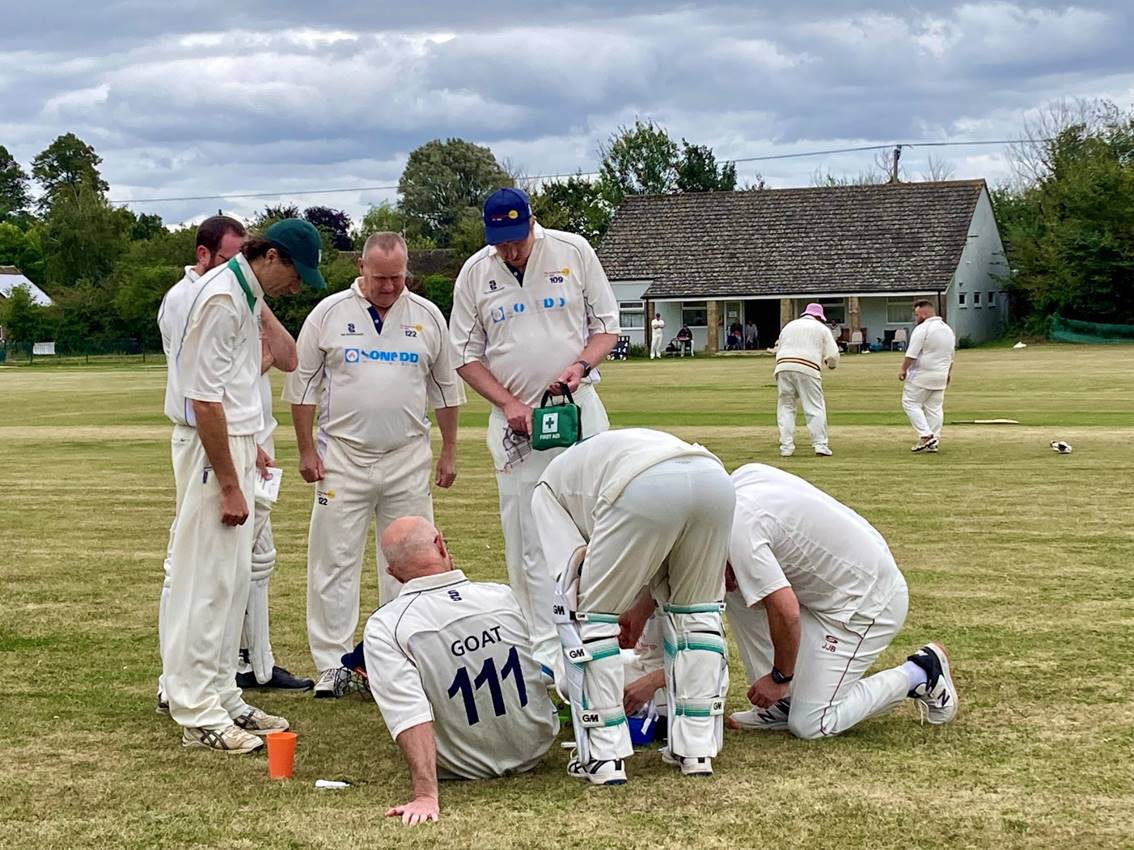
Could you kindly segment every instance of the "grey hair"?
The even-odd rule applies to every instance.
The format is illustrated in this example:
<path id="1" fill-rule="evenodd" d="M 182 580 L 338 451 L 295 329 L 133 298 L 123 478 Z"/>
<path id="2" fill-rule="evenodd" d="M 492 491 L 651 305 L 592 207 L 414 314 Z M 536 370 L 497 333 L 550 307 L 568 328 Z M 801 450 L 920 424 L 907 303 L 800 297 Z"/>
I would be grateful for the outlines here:
<path id="1" fill-rule="evenodd" d="M 361 255 L 364 260 L 372 249 L 376 248 L 384 252 L 390 252 L 399 246 L 408 258 L 408 247 L 402 235 L 398 233 L 389 231 L 380 231 L 372 234 L 365 240 Z"/>
<path id="2" fill-rule="evenodd" d="M 437 532 L 436 528 L 424 517 L 414 517 L 415 521 L 411 528 L 391 541 L 384 534 L 381 544 L 382 553 L 390 567 L 403 568 L 423 560 L 422 555 L 433 551 L 434 542 Z"/>

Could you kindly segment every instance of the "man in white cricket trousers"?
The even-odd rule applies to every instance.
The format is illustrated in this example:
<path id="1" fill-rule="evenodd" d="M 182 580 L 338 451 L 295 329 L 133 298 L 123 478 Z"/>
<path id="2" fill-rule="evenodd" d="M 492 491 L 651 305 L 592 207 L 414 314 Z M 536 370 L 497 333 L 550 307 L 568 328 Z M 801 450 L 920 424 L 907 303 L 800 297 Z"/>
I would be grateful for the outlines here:
<path id="1" fill-rule="evenodd" d="M 413 798 L 407 803 L 389 808 L 386 816 L 401 817 L 406 826 L 439 819 L 438 778 L 485 779 L 529 771 L 545 755 L 559 731 L 559 720 L 542 681 L 539 665 L 532 657 L 526 623 L 512 591 L 506 585 L 470 581 L 454 566 L 441 533 L 424 517 L 405 517 L 394 520 L 382 534 L 381 545 L 389 570 L 400 584 L 399 596 L 373 613 L 364 631 L 364 652 L 371 690 L 389 732 L 398 745 L 409 769 Z"/>
<path id="2" fill-rule="evenodd" d="M 312 680 L 296 678 L 283 668 L 275 665 L 269 638 L 267 584 L 275 565 L 275 552 L 271 536 L 270 505 L 257 498 L 254 512 L 253 579 L 241 642 L 237 681 L 241 688 L 258 686 L 305 690 L 313 686 Z M 199 279 L 208 271 L 227 262 L 239 252 L 246 234 L 244 226 L 233 218 L 221 215 L 208 218 L 198 226 L 196 234 L 196 265 L 185 267 L 184 277 L 167 292 L 162 301 L 158 317 L 167 363 L 166 409 L 176 416 L 181 406 L 173 348 L 182 336 Z M 274 456 L 271 435 L 276 423 L 271 415 L 270 380 L 265 373 L 273 366 L 287 373 L 296 367 L 295 341 L 264 302 L 261 309 L 261 337 L 262 341 L 260 393 L 265 409 L 265 426 L 257 437 L 257 468 L 263 474 Z M 163 645 L 164 625 L 170 585 L 170 553 L 172 549 L 174 528 L 171 524 L 159 605 L 159 650 Z M 168 714 L 168 705 L 163 684 L 159 676 L 157 703 L 157 712 Z"/>
<path id="3" fill-rule="evenodd" d="M 619 649 L 621 615 L 651 595 L 660 605 L 670 743 L 662 758 L 688 775 L 708 775 L 722 742 L 724 698 L 728 679 L 726 649 L 721 620 L 724 568 L 735 497 L 732 485 L 718 459 L 701 446 L 688 444 L 669 434 L 645 429 L 607 431 L 568 448 L 547 466 L 534 494 L 532 508 L 547 564 L 558 578 L 554 597 L 543 602 L 553 609 L 563 650 L 555 673 L 558 690 L 571 704 L 576 751 L 567 772 L 598 785 L 625 783 L 624 759 L 633 753 L 624 711 L 624 670 Z"/>
<path id="4" fill-rule="evenodd" d="M 458 409 L 465 401 L 464 389 L 455 372 L 443 314 L 432 302 L 406 289 L 408 252 L 401 235 L 382 232 L 369 236 L 359 259 L 359 276 L 350 288 L 321 300 L 305 320 L 298 339 L 299 366 L 287 379 L 283 398 L 291 403 L 302 478 L 315 486 L 308 542 L 307 626 L 310 649 L 318 675 L 315 697 L 341 697 L 350 681 L 350 671 L 342 667 L 341 656 L 352 651 L 358 618 L 362 561 L 371 519 L 376 523 L 376 541 L 390 522 L 401 515 L 432 516 L 430 474 L 433 463 L 427 408 L 433 407 L 443 442 L 433 482 L 446 489 L 455 481 Z M 399 583 L 388 573 L 380 548 L 377 556 L 380 603 L 385 604 L 398 595 Z M 318 438 L 312 434 L 318 404 Z"/>
<path id="5" fill-rule="evenodd" d="M 608 428 L 607 414 L 593 386 L 600 380 L 594 365 L 604 360 L 616 343 L 619 332 L 617 301 L 593 248 L 580 236 L 541 227 L 534 219 L 527 196 L 518 189 L 500 189 L 487 199 L 483 213 L 487 246 L 467 260 L 455 282 L 450 329 L 460 376 L 493 406 L 487 430 L 487 444 L 495 467 L 509 581 L 529 622 L 535 658 L 550 670 L 560 653 L 550 610 L 542 607 L 554 585 L 543 559 L 531 512 L 531 495 L 542 472 L 561 449 L 532 452 L 530 442 L 532 411 L 547 390 L 565 382 L 581 410 L 582 437 L 587 438 Z"/>
<path id="6" fill-rule="evenodd" d="M 937 314 L 931 301 L 920 300 L 913 304 L 917 325 L 911 335 L 899 372 L 899 380 L 904 382 L 902 404 L 911 425 L 918 434 L 918 440 L 912 448 L 913 452 L 938 452 L 943 416 L 943 399 L 945 390 L 950 382 L 956 344 L 955 333 Z"/>
<path id="7" fill-rule="evenodd" d="M 729 725 L 738 729 L 788 730 L 798 738 L 809 739 L 838 735 L 867 718 L 890 710 L 908 696 L 920 702 L 932 724 L 949 723 L 957 712 L 957 699 L 948 657 L 940 643 L 926 644 L 900 666 L 863 676 L 902 628 L 908 609 L 908 588 L 883 537 L 861 516 L 802 479 L 764 464 L 747 464 L 732 474 L 736 497 L 727 576 L 726 612 L 750 681 L 748 697 L 754 708 L 732 714 Z"/>
<path id="8" fill-rule="evenodd" d="M 240 253 L 199 280 L 181 337 L 172 347 L 179 403 L 167 410 L 175 425 L 172 450 L 178 505 L 170 557 L 170 583 L 163 642 L 163 678 L 171 716 L 183 729 L 182 744 L 228 752 L 250 752 L 263 746 L 259 736 L 288 728 L 288 722 L 246 704 L 235 680 L 239 644 L 251 578 L 252 524 L 248 522 L 256 472 L 256 436 L 263 426 L 263 410 L 258 388 L 262 355 L 260 324 L 263 296 L 298 292 L 301 280 L 314 288 L 325 285 L 318 271 L 319 234 L 311 224 L 296 219 L 285 219 L 245 242 Z"/>
<path id="9" fill-rule="evenodd" d="M 651 322 L 651 340 L 650 359 L 661 358 L 663 353 L 665 343 L 664 338 L 664 333 L 665 323 L 660 313 L 656 313 L 654 318 Z"/>
<path id="10" fill-rule="evenodd" d="M 832 453 L 828 444 L 826 412 L 822 386 L 821 370 L 823 365 L 835 369 L 840 355 L 833 336 L 825 323 L 825 315 L 821 304 L 809 303 L 800 317 L 790 322 L 781 330 L 776 349 L 776 363 L 774 373 L 778 387 L 777 415 L 780 437 L 780 455 L 786 457 L 794 453 L 794 434 L 797 402 L 801 405 L 815 454 L 829 457 Z"/>

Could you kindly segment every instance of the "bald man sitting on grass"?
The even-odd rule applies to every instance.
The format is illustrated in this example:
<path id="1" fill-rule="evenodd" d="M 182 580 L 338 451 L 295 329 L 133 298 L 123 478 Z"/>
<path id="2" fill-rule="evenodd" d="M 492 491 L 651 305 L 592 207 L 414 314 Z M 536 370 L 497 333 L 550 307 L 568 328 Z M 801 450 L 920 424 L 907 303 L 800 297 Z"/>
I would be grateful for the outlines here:
<path id="1" fill-rule="evenodd" d="M 426 518 L 413 516 L 397 518 L 385 530 L 379 542 L 391 576 L 403 584 L 398 596 L 372 614 L 366 626 L 363 643 L 370 688 L 384 720 L 409 767 L 413 797 L 410 802 L 388 809 L 387 816 L 401 817 L 406 826 L 439 819 L 438 779 L 478 779 L 504 776 L 532 769 L 548 750 L 558 732 L 559 722 L 531 651 L 528 627 L 510 587 L 501 584 L 469 581 L 454 565 L 442 535 Z"/>

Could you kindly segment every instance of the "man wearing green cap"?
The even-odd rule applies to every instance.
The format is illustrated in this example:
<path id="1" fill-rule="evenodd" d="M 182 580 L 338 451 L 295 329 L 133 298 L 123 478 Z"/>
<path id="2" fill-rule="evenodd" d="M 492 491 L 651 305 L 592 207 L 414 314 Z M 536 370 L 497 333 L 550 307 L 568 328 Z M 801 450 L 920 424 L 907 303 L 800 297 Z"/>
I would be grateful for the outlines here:
<path id="1" fill-rule="evenodd" d="M 288 721 L 247 705 L 235 680 L 239 644 L 251 577 L 252 523 L 248 521 L 255 480 L 256 436 L 263 426 L 264 412 L 258 386 L 261 363 L 260 319 L 264 297 L 298 292 L 301 282 L 318 289 L 326 286 L 318 271 L 320 238 L 317 230 L 307 222 L 289 218 L 244 242 L 241 252 L 200 279 L 180 330 L 170 341 L 170 377 L 177 390 L 165 408 L 174 424 L 172 447 L 177 509 L 170 558 L 170 584 L 163 640 L 163 678 L 171 716 L 182 728 L 182 745 L 228 752 L 250 752 L 261 747 L 264 734 L 288 729 Z"/>

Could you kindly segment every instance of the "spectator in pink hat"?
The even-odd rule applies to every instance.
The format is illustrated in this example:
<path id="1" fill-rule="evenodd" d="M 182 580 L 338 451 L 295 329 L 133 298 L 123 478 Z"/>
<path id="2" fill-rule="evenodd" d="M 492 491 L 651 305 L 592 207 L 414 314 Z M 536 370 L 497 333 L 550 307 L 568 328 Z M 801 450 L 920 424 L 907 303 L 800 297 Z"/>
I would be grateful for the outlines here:
<path id="1" fill-rule="evenodd" d="M 822 388 L 821 366 L 835 369 L 838 362 L 838 349 L 833 336 L 827 325 L 822 304 L 809 303 L 800 317 L 788 323 L 781 331 L 777 347 L 775 375 L 778 387 L 777 419 L 780 435 L 780 455 L 787 458 L 794 453 L 794 436 L 797 401 L 801 404 L 815 454 L 829 457 L 832 453 L 828 445 L 825 403 Z"/>

